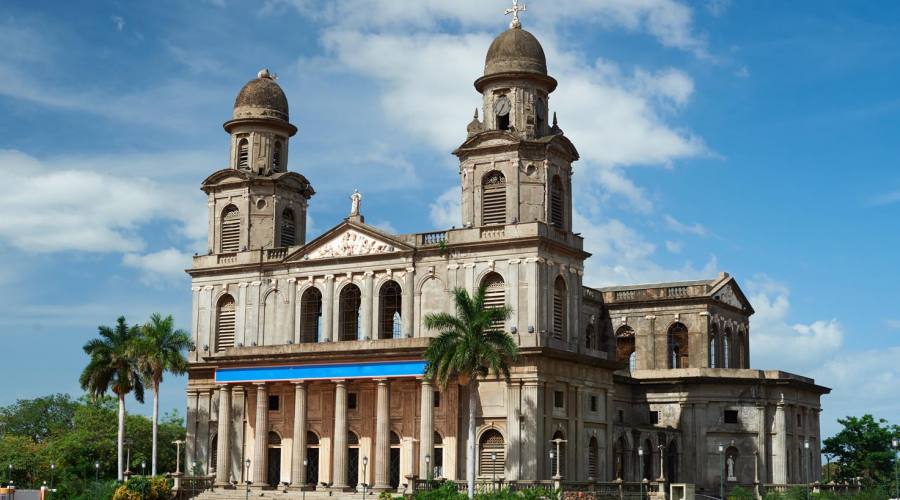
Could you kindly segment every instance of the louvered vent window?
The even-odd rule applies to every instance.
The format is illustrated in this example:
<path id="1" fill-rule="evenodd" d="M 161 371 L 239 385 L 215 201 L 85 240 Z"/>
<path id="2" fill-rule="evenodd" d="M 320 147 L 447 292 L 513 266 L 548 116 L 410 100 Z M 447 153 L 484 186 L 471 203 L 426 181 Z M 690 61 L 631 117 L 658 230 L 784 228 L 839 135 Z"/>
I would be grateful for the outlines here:
<path id="1" fill-rule="evenodd" d="M 505 179 L 502 173 L 496 171 L 492 171 L 485 176 L 483 181 L 482 214 L 482 219 L 483 225 L 506 224 L 506 190 Z"/>
<path id="2" fill-rule="evenodd" d="M 565 337 L 566 319 L 566 287 L 563 280 L 560 276 L 556 281 L 554 288 L 553 301 L 553 337 L 557 339 L 561 340 Z"/>
<path id="3" fill-rule="evenodd" d="M 292 209 L 288 208 L 282 213 L 281 228 L 281 246 L 286 247 L 296 245 L 296 225 L 294 213 Z"/>
<path id="4" fill-rule="evenodd" d="M 562 229 L 564 226 L 564 213 L 563 192 L 562 183 L 559 176 L 555 176 L 552 181 L 550 197 L 550 220 L 551 224 Z"/>
<path id="5" fill-rule="evenodd" d="M 247 139 L 241 139 L 238 144 L 237 167 L 245 169 L 249 168 L 249 143 Z"/>
<path id="6" fill-rule="evenodd" d="M 280 170 L 281 164 L 281 153 L 282 147 L 280 142 L 276 142 L 274 147 L 273 154 L 272 164 L 273 170 L 277 171 Z"/>
<path id="7" fill-rule="evenodd" d="M 220 300 L 216 322 L 216 352 L 221 352 L 228 348 L 234 347 L 235 337 L 235 304 L 234 299 L 230 296 L 225 296 Z"/>
<path id="8" fill-rule="evenodd" d="M 588 477 L 591 479 L 595 479 L 599 478 L 599 446 L 596 438 L 592 437 L 589 442 L 588 451 Z"/>
<path id="9" fill-rule="evenodd" d="M 480 442 L 479 465 L 479 475 L 484 476 L 503 477 L 505 470 L 505 444 L 502 436 L 497 430 L 488 430 L 482 436 Z"/>
<path id="10" fill-rule="evenodd" d="M 499 308 L 505 306 L 505 284 L 501 275 L 497 273 L 491 273 L 484 278 L 485 296 L 484 305 L 485 309 L 492 308 Z M 502 319 L 492 324 L 492 328 L 503 330 L 504 325 Z"/>
<path id="11" fill-rule="evenodd" d="M 221 233 L 221 252 L 226 253 L 239 251 L 240 237 L 240 213 L 236 206 L 231 205 L 224 210 L 222 218 Z"/>

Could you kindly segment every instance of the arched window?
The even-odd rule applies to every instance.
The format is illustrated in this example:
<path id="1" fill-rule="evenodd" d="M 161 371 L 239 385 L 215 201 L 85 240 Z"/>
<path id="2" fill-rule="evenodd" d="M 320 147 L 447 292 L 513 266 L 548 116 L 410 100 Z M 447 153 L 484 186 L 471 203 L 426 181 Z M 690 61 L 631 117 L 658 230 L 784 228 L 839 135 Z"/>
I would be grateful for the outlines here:
<path id="1" fill-rule="evenodd" d="M 432 464 L 432 478 L 443 478 L 443 438 L 436 430 L 433 437 L 434 453 Z"/>
<path id="2" fill-rule="evenodd" d="M 311 287 L 304 292 L 301 298 L 301 320 L 300 343 L 313 343 L 317 342 L 321 339 L 322 307 L 322 294 L 316 287 Z"/>
<path id="3" fill-rule="evenodd" d="M 296 223 L 295 214 L 292 208 L 287 208 L 282 212 L 281 225 L 281 246 L 284 247 L 292 246 L 296 244 Z"/>
<path id="4" fill-rule="evenodd" d="M 235 341 L 235 302 L 232 296 L 226 294 L 220 298 L 217 306 L 216 325 L 216 341 L 215 348 L 216 352 L 221 352 L 228 348 L 234 347 Z"/>
<path id="5" fill-rule="evenodd" d="M 482 281 L 482 284 L 485 288 L 484 308 L 499 308 L 504 307 L 506 302 L 505 295 L 505 284 L 502 276 L 499 273 L 493 272 L 486 275 Z M 502 330 L 505 328 L 502 320 L 492 324 L 492 328 Z"/>
<path id="6" fill-rule="evenodd" d="M 688 329 L 683 323 L 677 322 L 670 326 L 668 333 L 668 362 L 669 368 L 689 368 L 689 350 Z"/>
<path id="7" fill-rule="evenodd" d="M 282 145 L 280 141 L 276 141 L 274 145 L 273 152 L 272 163 L 272 167 L 274 171 L 279 171 L 281 167 Z"/>
<path id="8" fill-rule="evenodd" d="M 595 337 L 595 329 L 593 324 L 588 324 L 585 331 L 585 347 L 588 349 L 596 349 L 597 347 Z"/>
<path id="9" fill-rule="evenodd" d="M 629 366 L 629 370 L 634 370 L 635 350 L 635 335 L 633 329 L 627 325 L 623 325 L 616 331 L 616 359 L 620 362 L 628 362 Z"/>
<path id="10" fill-rule="evenodd" d="M 643 447 L 643 478 L 641 479 L 653 480 L 653 465 L 654 461 L 652 452 L 653 448 L 652 444 L 650 440 L 645 440 Z"/>
<path id="11" fill-rule="evenodd" d="M 498 130 L 509 130 L 510 118 L 511 105 L 508 98 L 504 95 L 497 99 L 494 104 L 494 110 Z"/>
<path id="12" fill-rule="evenodd" d="M 553 294 L 553 337 L 559 340 L 565 339 L 566 335 L 567 298 L 567 294 L 565 281 L 561 276 L 556 278 Z"/>
<path id="13" fill-rule="evenodd" d="M 596 437 L 591 437 L 588 446 L 588 466 L 587 471 L 589 480 L 594 480 L 599 479 L 599 463 L 600 457 L 598 441 Z"/>
<path id="14" fill-rule="evenodd" d="M 625 479 L 626 454 L 627 444 L 625 437 L 621 436 L 614 445 L 614 454 L 613 475 L 615 479 Z"/>
<path id="15" fill-rule="evenodd" d="M 560 431 L 556 431 L 553 436 L 550 444 L 551 448 L 554 452 L 554 457 L 549 462 L 550 466 L 550 470 L 549 472 L 551 477 L 558 475 L 562 477 L 568 477 L 566 473 L 566 443 L 560 442 L 558 447 L 552 441 L 558 439 L 565 440 L 565 435 Z"/>
<path id="16" fill-rule="evenodd" d="M 542 136 L 544 128 L 545 120 L 545 105 L 543 99 L 537 98 L 535 103 L 535 132 L 537 136 Z"/>
<path id="17" fill-rule="evenodd" d="M 479 475 L 501 478 L 504 477 L 505 467 L 505 444 L 504 439 L 500 432 L 494 429 L 490 429 L 483 433 L 479 441 Z"/>
<path id="18" fill-rule="evenodd" d="M 317 434 L 312 431 L 307 431 L 306 467 L 306 484 L 316 485 L 318 483 L 319 475 L 319 438 Z"/>
<path id="19" fill-rule="evenodd" d="M 482 180 L 482 225 L 506 224 L 506 188 L 505 177 L 501 172 L 494 170 L 486 174 Z"/>
<path id="20" fill-rule="evenodd" d="M 609 328 L 608 324 L 604 323 L 600 328 L 600 335 L 598 341 L 598 349 L 604 352 L 609 352 Z"/>
<path id="21" fill-rule="evenodd" d="M 360 290 L 356 285 L 351 283 L 345 286 L 341 291 L 339 298 L 339 341 L 359 340 L 361 324 L 360 318 L 361 312 L 361 294 Z"/>
<path id="22" fill-rule="evenodd" d="M 719 360 L 718 353 L 718 328 L 716 324 L 711 324 L 709 331 L 709 368 L 716 368 Z"/>
<path id="23" fill-rule="evenodd" d="M 249 142 L 247 138 L 243 138 L 238 141 L 237 156 L 237 168 L 248 169 L 249 167 Z"/>
<path id="24" fill-rule="evenodd" d="M 268 446 L 281 446 L 282 442 L 282 438 L 278 433 L 274 431 L 270 431 L 268 434 Z"/>
<path id="25" fill-rule="evenodd" d="M 209 469 L 211 472 L 217 470 L 218 452 L 218 446 L 217 435 L 212 438 L 210 445 Z"/>
<path id="26" fill-rule="evenodd" d="M 383 339 L 400 338 L 401 334 L 401 317 L 402 293 L 399 284 L 391 279 L 382 285 L 379 292 L 379 329 L 378 338 Z"/>
<path id="27" fill-rule="evenodd" d="M 240 248 L 240 213 L 237 207 L 233 205 L 229 205 L 222 211 L 221 224 L 220 245 L 222 253 L 238 252 Z"/>
<path id="28" fill-rule="evenodd" d="M 565 209 L 563 187 L 560 176 L 557 175 L 552 178 L 550 193 L 550 224 L 561 229 L 565 227 L 564 224 Z"/>
<path id="29" fill-rule="evenodd" d="M 738 331 L 735 347 L 735 368 L 747 368 L 745 356 L 746 348 L 745 336 L 742 329 Z"/>
<path id="30" fill-rule="evenodd" d="M 723 356 L 722 363 L 724 368 L 731 368 L 732 365 L 731 360 L 731 341 L 732 333 L 730 328 L 726 328 L 724 335 L 722 339 L 723 345 Z"/>

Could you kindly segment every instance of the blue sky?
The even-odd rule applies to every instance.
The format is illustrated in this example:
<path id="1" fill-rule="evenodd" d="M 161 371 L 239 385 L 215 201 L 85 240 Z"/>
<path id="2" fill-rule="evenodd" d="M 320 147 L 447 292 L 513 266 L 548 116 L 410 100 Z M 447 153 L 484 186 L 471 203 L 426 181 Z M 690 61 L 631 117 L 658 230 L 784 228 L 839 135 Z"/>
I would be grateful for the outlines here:
<path id="1" fill-rule="evenodd" d="M 77 378 L 85 360 L 80 348 L 100 324 L 112 324 L 118 315 L 142 322 L 154 311 L 174 314 L 180 326 L 189 322 L 189 255 L 205 249 L 206 209 L 199 181 L 227 163 L 227 137 L 220 125 L 229 118 L 235 93 L 264 66 L 277 73 L 290 101 L 292 121 L 301 129 L 292 142 L 290 168 L 306 175 L 319 193 L 312 199 L 310 238 L 330 228 L 347 213 L 349 192 L 360 187 L 367 221 L 391 231 L 416 232 L 458 223 L 456 163 L 449 152 L 465 138 L 465 127 L 480 99 L 472 87 L 491 39 L 506 27 L 505 1 L 278 1 L 201 0 L 142 2 L 0 2 L 0 170 L 6 183 L 0 236 L 0 344 L 0 404 L 57 391 L 78 392 Z M 900 273 L 895 249 L 900 243 L 900 140 L 900 63 L 900 4 L 895 2 L 603 0 L 533 1 L 522 18 L 524 27 L 540 37 L 559 86 L 549 103 L 583 157 L 576 165 L 576 225 L 591 252 L 585 283 L 596 286 L 712 276 L 723 270 L 736 275 L 757 309 L 751 325 L 752 366 L 797 371 L 835 389 L 823 400 L 822 431 L 833 433 L 839 416 L 869 412 L 884 417 L 900 414 Z M 164 383 L 162 407 L 182 409 L 184 379 Z M 149 413 L 149 405 L 130 404 L 130 411 Z"/>

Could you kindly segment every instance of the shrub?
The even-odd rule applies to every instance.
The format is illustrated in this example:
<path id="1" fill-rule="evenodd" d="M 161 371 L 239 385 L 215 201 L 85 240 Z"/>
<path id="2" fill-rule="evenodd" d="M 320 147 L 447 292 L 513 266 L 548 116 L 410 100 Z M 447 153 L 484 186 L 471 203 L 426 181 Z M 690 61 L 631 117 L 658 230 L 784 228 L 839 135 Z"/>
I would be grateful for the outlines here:
<path id="1" fill-rule="evenodd" d="M 748 490 L 740 486 L 736 486 L 730 490 L 726 496 L 728 500 L 753 500 L 753 494 Z"/>

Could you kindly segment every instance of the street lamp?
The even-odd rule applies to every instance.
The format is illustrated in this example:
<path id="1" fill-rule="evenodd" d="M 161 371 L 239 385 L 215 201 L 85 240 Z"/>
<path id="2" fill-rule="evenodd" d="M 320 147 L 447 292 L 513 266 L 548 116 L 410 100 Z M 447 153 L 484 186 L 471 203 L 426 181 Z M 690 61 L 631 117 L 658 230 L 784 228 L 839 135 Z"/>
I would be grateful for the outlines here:
<path id="1" fill-rule="evenodd" d="M 724 484 L 725 466 L 724 447 L 720 442 L 717 446 L 718 451 L 720 455 L 720 499 L 724 500 Z"/>
<path id="2" fill-rule="evenodd" d="M 11 484 L 12 484 L 12 474 L 13 466 L 10 462 L 10 464 L 8 464 L 8 483 Z"/>
<path id="3" fill-rule="evenodd" d="M 251 461 L 248 457 L 245 462 L 246 470 L 245 478 L 246 490 L 245 489 L 246 493 L 245 499 L 249 500 L 250 485 L 252 484 L 250 480 L 249 479 L 249 471 L 251 463 Z"/>
<path id="4" fill-rule="evenodd" d="M 809 442 L 807 439 L 804 443 L 804 447 L 805 451 L 804 453 L 806 460 L 806 494 L 807 500 L 809 500 L 810 494 L 810 465 L 809 446 Z"/>
<path id="5" fill-rule="evenodd" d="M 99 471 L 100 465 L 99 461 L 95 461 L 94 465 L 95 467 L 95 481 L 99 482 Z"/>
<path id="6" fill-rule="evenodd" d="M 491 452 L 492 468 L 492 483 L 493 489 L 497 490 L 496 489 L 496 452 Z"/>
<path id="7" fill-rule="evenodd" d="M 304 476 L 307 483 L 309 482 L 308 473 L 308 460 L 309 459 L 305 458 L 303 460 Z M 305 484 L 300 485 L 300 486 L 302 494 L 302 500 L 305 500 L 305 496 L 306 486 Z"/>
<path id="8" fill-rule="evenodd" d="M 368 485 L 367 482 L 367 475 L 366 473 L 368 461 L 368 457 L 364 455 L 363 460 L 363 498 L 365 499 L 367 492 Z"/>
<path id="9" fill-rule="evenodd" d="M 426 454 L 425 456 L 426 472 L 426 479 L 430 481 L 431 479 L 432 473 L 431 475 L 430 458 L 431 460 L 430 454 Z"/>
<path id="10" fill-rule="evenodd" d="M 892 440 L 892 446 L 895 452 L 895 465 L 894 469 L 895 475 L 895 498 L 900 498 L 900 479 L 898 479 L 898 465 L 896 458 L 898 449 L 900 451 L 900 438 L 894 437 Z"/>
<path id="11" fill-rule="evenodd" d="M 644 452 L 643 447 L 638 447 L 639 463 L 639 470 L 640 492 L 640 499 L 643 500 L 644 496 L 643 483 L 644 476 L 643 467 L 643 456 Z"/>
<path id="12" fill-rule="evenodd" d="M 141 462 L 142 476 L 146 475 L 145 474 L 145 472 L 146 462 L 144 461 Z"/>
<path id="13" fill-rule="evenodd" d="M 54 482 L 55 463 L 50 463 L 51 473 L 51 477 L 50 488 L 52 492 L 54 485 L 54 483 Z"/>

